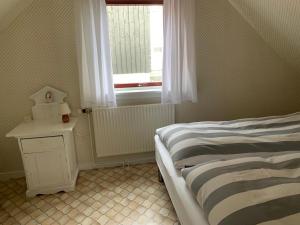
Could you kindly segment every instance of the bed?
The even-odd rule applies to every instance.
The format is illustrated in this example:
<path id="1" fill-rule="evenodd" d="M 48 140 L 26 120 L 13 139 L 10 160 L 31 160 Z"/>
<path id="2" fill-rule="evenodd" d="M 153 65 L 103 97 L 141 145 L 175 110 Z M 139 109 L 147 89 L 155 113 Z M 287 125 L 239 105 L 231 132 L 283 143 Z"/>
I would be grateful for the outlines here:
<path id="1" fill-rule="evenodd" d="M 181 175 L 180 171 L 176 170 L 173 163 L 171 158 L 167 150 L 161 141 L 158 135 L 155 136 L 156 156 L 156 161 L 159 169 L 162 176 L 172 202 L 175 209 L 178 217 L 182 225 L 208 225 L 204 215 L 203 210 L 199 206 L 192 194 L 187 187 L 184 179 Z"/>
<path id="2" fill-rule="evenodd" d="M 177 124 L 158 129 L 155 137 L 156 151 L 156 161 L 179 219 L 182 225 L 248 224 L 277 225 L 298 225 L 300 220 L 300 165 L 300 112 L 282 116 L 246 119 L 216 122 L 204 122 L 184 124 Z M 220 200 L 220 202 L 239 195 L 245 185 L 244 180 L 247 180 L 247 188 L 252 187 L 249 201 L 258 202 L 262 200 L 265 195 L 270 200 L 276 200 L 280 197 L 286 201 L 266 207 L 262 206 L 248 207 L 259 211 L 252 210 L 246 211 L 236 209 L 236 202 L 240 203 L 240 198 L 234 202 L 230 201 L 223 204 L 212 204 L 212 200 L 203 203 L 215 183 L 226 184 L 226 180 L 234 180 L 235 188 L 230 188 L 226 198 Z M 260 186 L 265 185 L 265 180 L 258 180 L 268 178 L 268 188 L 273 191 L 271 196 L 265 193 L 251 193 L 252 189 L 260 191 Z M 209 179 L 205 170 L 213 168 L 217 163 L 225 177 L 225 178 L 216 173 L 213 177 L 211 171 Z M 238 211 L 238 216 L 226 218 L 219 215 L 223 211 L 233 212 Z M 251 162 L 256 167 L 244 169 L 243 160 Z M 246 218 L 250 216 L 257 215 L 257 221 Z M 223 168 L 230 170 L 225 173 Z M 218 199 L 212 194 L 213 198 L 207 199 Z M 242 217 L 247 220 L 239 221 Z M 219 197 L 225 195 L 218 193 Z M 252 175 L 253 179 L 247 179 Z M 198 180 L 207 181 L 202 183 Z"/>

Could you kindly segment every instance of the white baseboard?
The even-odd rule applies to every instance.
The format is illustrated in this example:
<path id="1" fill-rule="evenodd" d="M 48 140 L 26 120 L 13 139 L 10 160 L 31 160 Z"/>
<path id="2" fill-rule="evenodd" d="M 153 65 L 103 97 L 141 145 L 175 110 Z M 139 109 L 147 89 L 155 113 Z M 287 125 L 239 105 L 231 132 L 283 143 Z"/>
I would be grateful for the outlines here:
<path id="1" fill-rule="evenodd" d="M 79 168 L 79 171 L 90 170 L 95 168 L 95 163 L 93 162 L 89 162 L 85 163 L 79 163 L 79 167 L 78 165 Z"/>
<path id="2" fill-rule="evenodd" d="M 16 171 L 4 172 L 0 172 L 0 181 L 3 181 L 11 179 L 23 177 L 25 176 L 24 171 L 20 170 L 21 171 Z"/>
<path id="3" fill-rule="evenodd" d="M 152 163 L 155 162 L 155 157 L 154 153 L 150 153 L 145 154 L 140 154 L 126 155 L 111 157 L 103 158 L 99 158 L 94 162 L 80 163 L 79 166 L 79 170 L 88 170 L 100 168 L 104 168 L 115 167 L 132 165 L 148 163 Z"/>
<path id="4" fill-rule="evenodd" d="M 140 157 L 136 159 L 132 158 L 134 159 L 119 160 L 103 162 L 96 162 L 95 164 L 95 168 L 107 168 L 112 167 L 125 166 L 136 165 L 140 164 L 151 163 L 155 162 L 155 159 L 154 155 L 149 155 L 151 156 L 146 156 Z"/>
<path id="5" fill-rule="evenodd" d="M 105 168 L 121 166 L 137 165 L 138 164 L 151 163 L 155 162 L 155 158 L 154 154 L 149 154 L 151 155 L 142 155 L 138 157 L 134 156 L 121 158 L 116 158 L 103 161 L 93 162 L 79 163 L 79 171 L 86 170 L 88 170 L 100 168 Z M 0 181 L 3 181 L 11 179 L 23 177 L 25 176 L 24 171 L 13 171 L 9 172 L 0 172 Z"/>

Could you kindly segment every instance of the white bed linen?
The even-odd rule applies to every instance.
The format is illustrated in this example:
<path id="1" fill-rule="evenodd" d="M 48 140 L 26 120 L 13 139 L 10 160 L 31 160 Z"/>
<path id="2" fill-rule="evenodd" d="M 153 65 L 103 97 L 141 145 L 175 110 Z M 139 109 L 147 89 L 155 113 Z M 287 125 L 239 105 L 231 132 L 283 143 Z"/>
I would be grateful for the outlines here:
<path id="1" fill-rule="evenodd" d="M 182 225 L 208 225 L 207 221 L 205 218 L 203 211 L 198 204 L 187 187 L 185 181 L 178 170 L 176 170 L 169 154 L 167 150 L 163 144 L 158 136 L 156 134 L 155 138 L 156 160 L 157 163 L 162 175 L 167 189 L 181 224 Z"/>

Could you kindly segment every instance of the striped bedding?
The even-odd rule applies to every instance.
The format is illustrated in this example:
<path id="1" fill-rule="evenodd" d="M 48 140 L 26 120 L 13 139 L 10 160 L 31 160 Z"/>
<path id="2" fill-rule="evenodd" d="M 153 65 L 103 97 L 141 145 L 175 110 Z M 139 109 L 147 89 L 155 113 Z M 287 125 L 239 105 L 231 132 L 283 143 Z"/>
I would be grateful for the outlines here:
<path id="1" fill-rule="evenodd" d="M 289 152 L 274 156 L 270 152 L 268 157 L 244 157 L 205 163 L 189 168 L 183 169 L 182 174 L 188 187 L 192 192 L 203 209 L 210 225 L 300 225 L 300 152 Z"/>
<path id="2" fill-rule="evenodd" d="M 182 168 L 197 165 L 208 161 L 224 159 L 225 160 L 248 156 L 255 154 L 261 157 L 267 157 L 271 151 L 274 155 L 297 150 L 300 150 L 300 113 L 288 114 L 290 115 L 281 116 L 267 117 L 251 119 L 243 119 L 231 121 L 211 122 L 203 122 L 184 124 L 175 124 L 156 130 L 162 142 L 168 150 L 176 168 Z"/>

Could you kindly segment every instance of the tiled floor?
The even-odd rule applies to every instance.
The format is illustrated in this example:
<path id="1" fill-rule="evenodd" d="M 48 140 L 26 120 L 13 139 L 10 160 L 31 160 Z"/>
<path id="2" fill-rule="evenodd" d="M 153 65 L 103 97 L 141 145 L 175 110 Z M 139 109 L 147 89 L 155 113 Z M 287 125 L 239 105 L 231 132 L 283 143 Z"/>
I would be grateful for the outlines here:
<path id="1" fill-rule="evenodd" d="M 153 164 L 147 164 L 124 168 L 102 169 L 81 172 L 78 179 L 76 191 L 68 193 L 60 193 L 53 195 L 44 195 L 26 200 L 25 195 L 26 184 L 24 179 L 11 180 L 7 182 L 0 182 L 0 224 L 10 225 L 25 224 L 29 225 L 34 224 L 60 224 L 67 225 L 80 224 L 87 225 L 91 224 L 112 225 L 173 225 L 178 224 L 176 215 L 166 190 L 164 186 L 157 181 L 157 167 Z"/>

